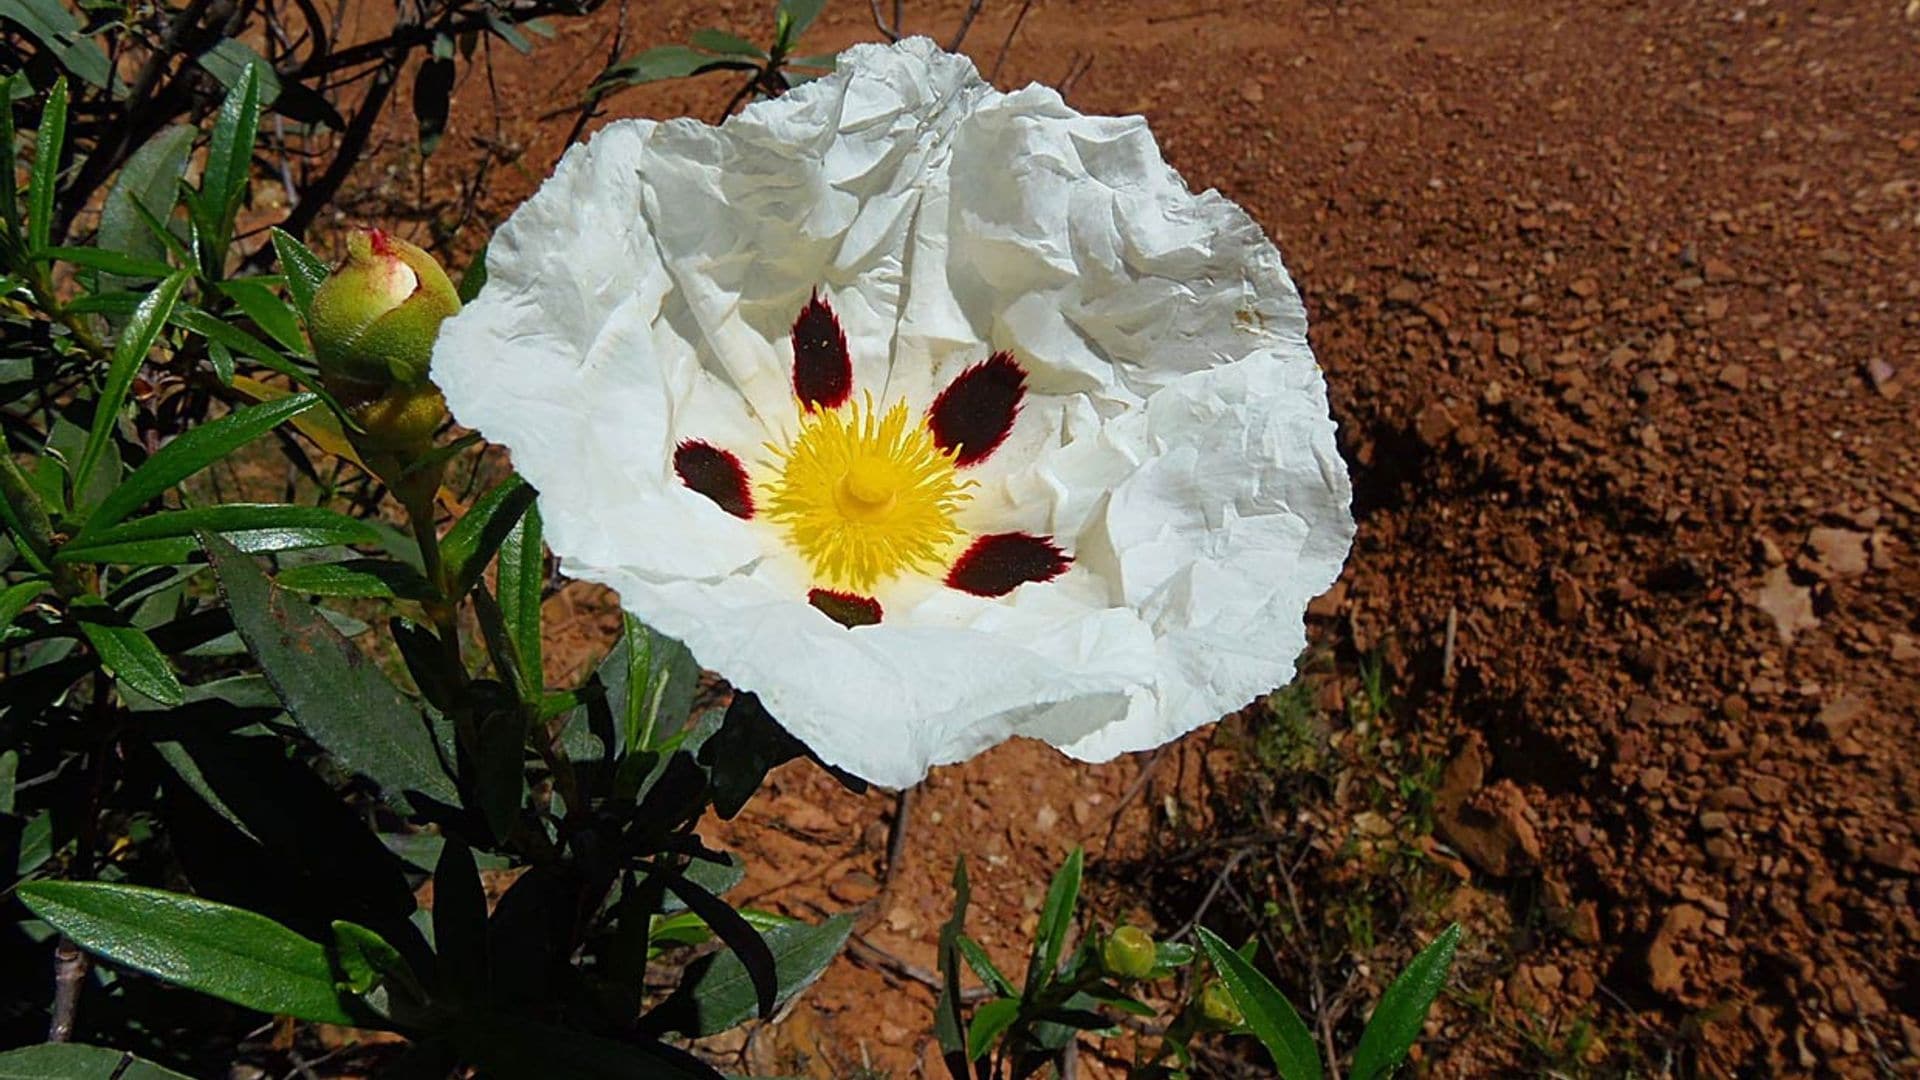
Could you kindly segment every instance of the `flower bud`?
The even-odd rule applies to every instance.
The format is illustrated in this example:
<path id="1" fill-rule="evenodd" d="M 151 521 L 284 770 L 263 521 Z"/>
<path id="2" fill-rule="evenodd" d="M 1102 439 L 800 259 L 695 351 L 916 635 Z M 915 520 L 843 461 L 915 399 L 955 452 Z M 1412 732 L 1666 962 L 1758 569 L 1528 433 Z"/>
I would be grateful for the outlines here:
<path id="1" fill-rule="evenodd" d="M 432 350 L 441 322 L 460 308 L 457 291 L 439 264 L 421 248 L 376 229 L 349 234 L 347 259 L 315 292 L 307 323 L 324 383 L 360 428 L 352 437 L 377 471 L 388 472 L 389 458 L 399 463 L 424 453 L 445 416 L 444 399 L 428 378 Z"/>
<path id="2" fill-rule="evenodd" d="M 1103 965 L 1110 974 L 1129 979 L 1139 979 L 1147 977 L 1156 965 L 1157 949 L 1154 940 L 1146 931 L 1136 926 L 1124 925 L 1113 931 L 1103 945 L 1102 954 Z"/>
<path id="3" fill-rule="evenodd" d="M 1207 1023 L 1223 1028 L 1236 1028 L 1245 1021 L 1241 1010 L 1230 991 L 1222 981 L 1214 979 L 1208 981 L 1199 994 L 1198 1003 L 1201 1016 Z"/>
<path id="4" fill-rule="evenodd" d="M 350 233 L 347 259 L 316 291 L 307 320 L 320 369 L 330 391 L 350 407 L 376 398 L 394 386 L 413 388 L 426 384 L 434 340 L 441 322 L 461 307 L 456 289 L 439 264 L 421 248 L 377 229 Z"/>

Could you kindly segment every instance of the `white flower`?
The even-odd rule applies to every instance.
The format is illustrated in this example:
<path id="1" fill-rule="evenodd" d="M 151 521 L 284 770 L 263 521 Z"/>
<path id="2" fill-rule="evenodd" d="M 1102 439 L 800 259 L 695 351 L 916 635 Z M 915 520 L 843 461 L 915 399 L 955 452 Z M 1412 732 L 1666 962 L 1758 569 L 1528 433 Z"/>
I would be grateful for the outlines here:
<path id="1" fill-rule="evenodd" d="M 837 72 L 714 127 L 690 121 L 616 123 L 568 153 L 553 177 L 494 236 L 485 290 L 442 329 L 432 370 L 459 421 L 510 447 L 518 470 L 538 489 L 549 541 L 567 573 L 615 588 L 627 609 L 762 702 L 824 761 L 881 784 L 906 785 L 1014 735 L 1036 736 L 1088 761 L 1163 744 L 1289 680 L 1304 645 L 1304 607 L 1335 580 L 1352 538 L 1349 489 L 1299 299 L 1276 250 L 1245 212 L 1213 191 L 1195 196 L 1163 161 L 1143 119 L 1081 116 L 1044 86 L 1000 94 L 968 62 L 920 39 L 844 52 Z"/>

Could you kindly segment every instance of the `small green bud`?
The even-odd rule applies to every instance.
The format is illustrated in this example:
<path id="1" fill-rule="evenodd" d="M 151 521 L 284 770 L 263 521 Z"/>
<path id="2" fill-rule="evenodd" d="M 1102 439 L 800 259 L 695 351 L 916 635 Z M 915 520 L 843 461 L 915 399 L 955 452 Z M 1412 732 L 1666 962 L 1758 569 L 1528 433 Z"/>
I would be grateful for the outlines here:
<path id="1" fill-rule="evenodd" d="M 1113 931 L 1108 937 L 1102 949 L 1102 964 L 1110 974 L 1127 979 L 1141 979 L 1147 977 L 1156 965 L 1157 949 L 1154 940 L 1145 930 L 1133 925 L 1124 925 Z"/>
<path id="2" fill-rule="evenodd" d="M 308 327 L 325 385 L 364 432 L 352 433 L 355 443 L 383 475 L 430 448 L 433 435 L 445 417 L 444 400 L 428 378 L 432 349 L 441 322 L 461 308 L 457 291 L 439 264 L 421 248 L 377 229 L 350 233 L 347 259 L 316 291 L 308 316 Z"/>
<path id="3" fill-rule="evenodd" d="M 375 399 L 394 386 L 413 388 L 426 385 L 434 340 L 441 322 L 461 308 L 457 290 L 438 263 L 423 249 L 377 229 L 350 233 L 347 259 L 316 291 L 307 321 L 320 369 L 330 391 L 350 407 Z"/>
<path id="4" fill-rule="evenodd" d="M 1226 985 L 1218 979 L 1208 980 L 1201 991 L 1198 999 L 1200 1015 L 1208 1023 L 1223 1028 L 1235 1028 L 1243 1024 L 1244 1018 L 1240 1008 Z"/>

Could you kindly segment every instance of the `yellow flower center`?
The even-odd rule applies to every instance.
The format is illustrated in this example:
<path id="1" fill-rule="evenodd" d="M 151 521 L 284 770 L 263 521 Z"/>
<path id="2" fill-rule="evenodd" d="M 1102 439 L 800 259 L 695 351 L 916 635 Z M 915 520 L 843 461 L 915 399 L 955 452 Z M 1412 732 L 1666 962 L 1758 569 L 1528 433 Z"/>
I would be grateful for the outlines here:
<path id="1" fill-rule="evenodd" d="M 769 445 L 778 460 L 779 476 L 764 486 L 769 519 L 781 525 L 822 584 L 866 592 L 877 582 L 900 572 L 942 564 L 948 548 L 960 534 L 953 515 L 968 500 L 973 481 L 961 481 L 954 463 L 955 451 L 939 449 L 925 422 L 912 415 L 903 401 L 880 413 L 869 396 L 836 409 L 805 411 L 800 432 L 786 449 Z"/>

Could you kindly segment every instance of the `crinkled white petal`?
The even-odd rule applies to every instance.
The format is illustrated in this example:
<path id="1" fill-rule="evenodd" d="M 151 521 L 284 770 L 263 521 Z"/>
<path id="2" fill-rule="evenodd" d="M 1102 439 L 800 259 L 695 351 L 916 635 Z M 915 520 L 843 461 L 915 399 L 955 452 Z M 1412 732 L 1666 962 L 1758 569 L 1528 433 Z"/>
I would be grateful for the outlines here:
<path id="1" fill-rule="evenodd" d="M 1300 302 L 1276 249 L 1241 209 L 1212 191 L 1195 196 L 1167 165 L 1142 119 L 1080 116 L 1043 86 L 1003 95 L 983 82 L 968 61 L 917 39 L 844 52 L 837 72 L 713 127 L 690 121 L 617 123 L 568 153 L 555 174 L 494 236 L 482 295 L 442 328 L 432 371 L 460 422 L 511 448 L 517 469 L 538 488 L 549 541 L 567 573 L 614 587 L 628 609 L 765 704 L 823 760 L 878 783 L 900 786 L 1015 734 L 1040 737 L 1088 761 L 1162 744 L 1289 680 L 1304 644 L 1304 608 L 1335 580 L 1351 541 L 1350 493 Z M 882 623 L 849 631 L 806 603 L 810 574 L 775 524 L 733 517 L 680 483 L 670 463 L 677 443 L 696 438 L 736 453 L 759 482 L 799 425 L 791 384 L 790 326 L 814 289 L 831 303 L 848 336 L 857 393 L 923 410 L 955 375 L 997 350 L 1009 350 L 1028 373 L 1028 395 L 1008 442 L 967 474 L 978 483 L 958 520 L 970 535 L 1017 530 L 1051 536 L 1075 558 L 1066 575 L 989 600 L 910 575 L 881 585 Z"/>

